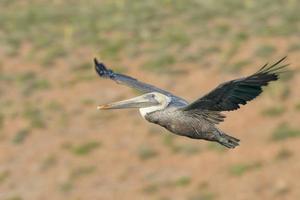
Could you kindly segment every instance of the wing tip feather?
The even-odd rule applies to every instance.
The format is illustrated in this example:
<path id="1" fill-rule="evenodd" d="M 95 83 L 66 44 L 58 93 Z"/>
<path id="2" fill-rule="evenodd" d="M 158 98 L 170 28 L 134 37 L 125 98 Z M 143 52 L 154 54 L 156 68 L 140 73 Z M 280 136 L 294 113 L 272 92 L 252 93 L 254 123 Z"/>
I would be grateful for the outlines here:
<path id="1" fill-rule="evenodd" d="M 100 77 L 108 77 L 112 78 L 114 75 L 113 71 L 109 69 L 107 69 L 105 65 L 101 62 L 98 61 L 97 58 L 95 58 L 93 59 L 94 63 L 96 72 L 97 72 Z"/>
<path id="2" fill-rule="evenodd" d="M 287 56 L 285 56 L 283 57 L 273 64 L 272 63 L 269 67 L 268 65 L 270 64 L 267 63 L 261 67 L 262 68 L 255 73 L 256 74 L 269 74 L 271 73 L 276 74 L 278 70 L 283 69 L 288 66 L 289 66 L 289 64 L 279 65 L 281 63 L 287 59 Z"/>

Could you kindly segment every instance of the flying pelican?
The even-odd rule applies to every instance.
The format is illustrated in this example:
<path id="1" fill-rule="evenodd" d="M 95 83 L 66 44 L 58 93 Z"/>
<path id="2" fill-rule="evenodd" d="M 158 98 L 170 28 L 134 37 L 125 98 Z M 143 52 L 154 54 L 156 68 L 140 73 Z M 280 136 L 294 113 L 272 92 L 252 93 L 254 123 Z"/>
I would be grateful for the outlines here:
<path id="1" fill-rule="evenodd" d="M 136 89 L 145 94 L 131 99 L 98 106 L 98 110 L 133 108 L 138 108 L 143 118 L 152 123 L 158 124 L 175 134 L 195 139 L 202 139 L 216 142 L 228 148 L 234 148 L 239 145 L 239 139 L 228 135 L 215 126 L 224 120 L 225 116 L 220 112 L 225 111 L 232 111 L 240 108 L 240 105 L 244 105 L 262 93 L 262 87 L 267 86 L 269 82 L 278 80 L 280 74 L 287 65 L 281 63 L 287 58 L 285 57 L 271 65 L 266 64 L 259 69 L 256 73 L 246 77 L 229 81 L 221 84 L 212 91 L 193 102 L 189 103 L 185 100 L 169 92 L 146 83 L 141 82 L 136 79 L 126 75 L 116 73 L 109 69 L 102 63 L 94 59 L 95 69 L 100 77 L 110 79 L 116 82 Z"/>

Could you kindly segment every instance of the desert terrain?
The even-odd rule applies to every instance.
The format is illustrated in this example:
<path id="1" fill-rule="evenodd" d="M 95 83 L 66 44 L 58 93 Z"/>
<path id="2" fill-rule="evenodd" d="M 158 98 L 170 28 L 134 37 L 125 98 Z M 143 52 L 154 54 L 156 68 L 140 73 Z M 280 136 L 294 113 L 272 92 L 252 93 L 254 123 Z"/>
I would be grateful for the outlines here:
<path id="1" fill-rule="evenodd" d="M 251 200 L 255 199 L 274 200 L 300 200 L 300 88 L 299 62 L 300 52 L 300 2 L 295 0 L 275 0 L 252 1 L 229 0 L 215 1 L 194 0 L 184 1 L 92 0 L 85 1 L 1 0 L 0 8 L 0 199 L 7 200 L 141 200 Z M 94 71 L 93 58 L 97 58 L 113 69 L 170 91 L 190 101 L 197 99 L 224 81 L 249 75 L 268 62 L 273 63 L 287 55 L 288 70 L 279 81 L 271 83 L 258 98 L 234 112 L 223 112 L 228 117 L 219 126 L 225 132 L 242 140 L 239 147 L 229 150 L 215 143 L 176 136 L 156 125 L 146 122 L 135 109 L 129 110 L 101 111 L 96 109 L 97 105 L 137 96 L 138 92 L 108 80 L 100 79 Z"/>

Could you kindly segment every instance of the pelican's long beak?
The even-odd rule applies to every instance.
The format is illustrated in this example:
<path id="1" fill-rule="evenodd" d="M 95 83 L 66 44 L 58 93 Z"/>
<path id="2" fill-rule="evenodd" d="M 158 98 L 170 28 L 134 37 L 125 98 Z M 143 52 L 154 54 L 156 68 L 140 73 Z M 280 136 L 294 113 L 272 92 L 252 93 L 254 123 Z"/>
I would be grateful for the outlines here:
<path id="1" fill-rule="evenodd" d="M 98 106 L 97 109 L 101 110 L 112 109 L 117 109 L 134 108 L 140 108 L 154 106 L 160 104 L 153 98 L 148 98 L 147 96 L 143 95 L 134 98 L 122 101 L 117 102 Z"/>

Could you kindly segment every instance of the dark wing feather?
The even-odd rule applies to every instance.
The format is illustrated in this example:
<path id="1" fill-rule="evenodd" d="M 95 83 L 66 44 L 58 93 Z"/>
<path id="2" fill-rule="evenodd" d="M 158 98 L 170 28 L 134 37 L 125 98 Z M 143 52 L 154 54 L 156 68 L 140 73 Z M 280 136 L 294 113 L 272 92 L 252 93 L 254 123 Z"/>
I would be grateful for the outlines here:
<path id="1" fill-rule="evenodd" d="M 215 89 L 206 95 L 182 109 L 186 111 L 197 109 L 203 110 L 218 111 L 229 111 L 238 109 L 241 105 L 245 105 L 249 101 L 257 97 L 262 91 L 262 86 L 267 86 L 269 82 L 277 80 L 279 78 L 279 74 L 283 72 L 282 69 L 288 65 L 281 65 L 282 61 L 283 61 L 287 58 L 285 57 L 277 62 L 270 66 L 266 64 L 259 70 L 255 73 L 250 76 L 243 78 L 234 80 L 221 84 Z"/>
<path id="2" fill-rule="evenodd" d="M 96 71 L 100 77 L 105 78 L 111 79 L 119 84 L 123 84 L 130 87 L 138 90 L 144 93 L 153 92 L 158 92 L 168 96 L 172 97 L 177 100 L 177 101 L 186 104 L 188 103 L 183 99 L 172 94 L 171 93 L 161 89 L 154 86 L 140 81 L 132 77 L 125 75 L 113 72 L 111 69 L 107 69 L 105 65 L 102 63 L 98 62 L 96 58 L 94 59 L 95 67 Z"/>

